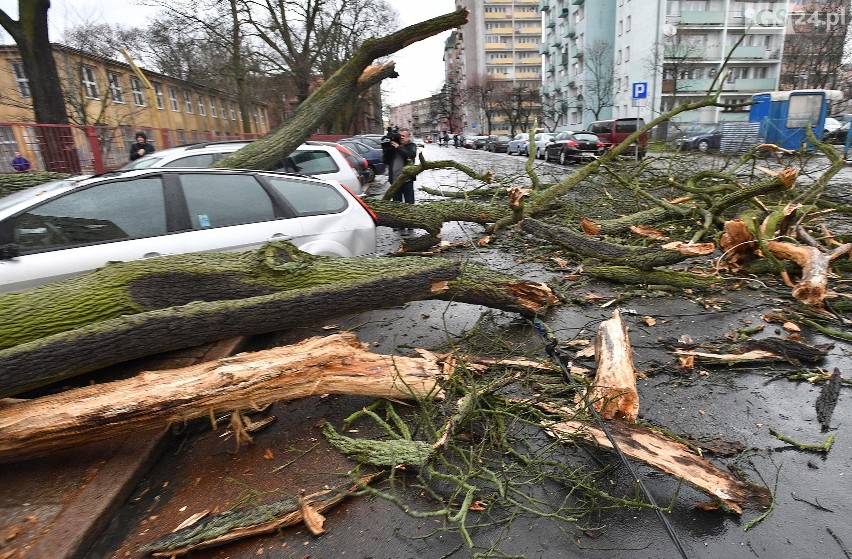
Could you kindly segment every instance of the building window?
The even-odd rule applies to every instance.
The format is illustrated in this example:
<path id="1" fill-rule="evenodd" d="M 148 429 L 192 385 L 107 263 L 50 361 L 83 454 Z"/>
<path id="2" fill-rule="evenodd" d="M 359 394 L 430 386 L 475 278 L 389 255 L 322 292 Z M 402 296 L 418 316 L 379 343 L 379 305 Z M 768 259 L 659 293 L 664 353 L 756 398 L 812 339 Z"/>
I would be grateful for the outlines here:
<path id="1" fill-rule="evenodd" d="M 197 97 L 198 107 L 198 112 L 200 116 L 206 116 L 206 109 L 204 99 L 202 95 L 198 95 Z"/>
<path id="2" fill-rule="evenodd" d="M 210 96 L 209 100 L 210 114 L 211 117 L 216 118 L 217 116 L 216 100 Z"/>
<path id="3" fill-rule="evenodd" d="M 223 119 L 227 119 L 227 117 L 226 104 L 224 100 L 220 100 L 220 110 L 221 118 Z"/>
<path id="4" fill-rule="evenodd" d="M 183 94 L 185 105 L 185 112 L 188 114 L 193 114 L 193 105 L 191 95 L 189 91 L 183 90 Z"/>
<path id="5" fill-rule="evenodd" d="M 109 72 L 107 73 L 110 93 L 114 102 L 124 104 L 123 89 L 120 82 L 120 75 L 113 73 Z"/>
<path id="6" fill-rule="evenodd" d="M 265 125 L 266 123 L 266 113 L 265 109 L 261 109 L 260 112 L 260 120 L 261 124 Z"/>
<path id="7" fill-rule="evenodd" d="M 154 89 L 157 107 L 162 110 L 164 109 L 164 105 L 163 92 L 161 84 L 157 83 L 153 83 L 152 85 Z"/>
<path id="8" fill-rule="evenodd" d="M 22 98 L 27 98 L 32 97 L 27 77 L 24 71 L 22 62 L 12 62 L 13 71 L 15 76 L 17 88 Z"/>
<path id="9" fill-rule="evenodd" d="M 230 102 L 230 116 L 231 120 L 237 120 L 236 115 L 236 107 L 234 101 Z"/>
<path id="10" fill-rule="evenodd" d="M 145 100 L 141 82 L 138 78 L 134 77 L 130 78 L 131 89 L 135 106 L 145 106 Z"/>
<path id="11" fill-rule="evenodd" d="M 617 28 L 618 29 L 617 32 L 618 36 L 621 36 L 623 33 L 623 21 L 621 20 L 619 20 Z"/>
<path id="12" fill-rule="evenodd" d="M 81 80 L 86 96 L 91 99 L 99 99 L 99 90 L 95 75 L 95 68 L 88 66 L 81 66 Z"/>
<path id="13" fill-rule="evenodd" d="M 173 87 L 169 87 L 168 90 L 170 103 L 172 111 L 179 112 L 179 108 L 176 89 Z"/>
<path id="14" fill-rule="evenodd" d="M 625 32 L 629 32 L 631 29 L 631 16 L 627 16 L 626 20 L 625 21 Z"/>
<path id="15" fill-rule="evenodd" d="M 630 47 L 628 46 L 626 46 L 624 50 L 624 61 L 627 62 L 629 61 L 630 57 Z"/>

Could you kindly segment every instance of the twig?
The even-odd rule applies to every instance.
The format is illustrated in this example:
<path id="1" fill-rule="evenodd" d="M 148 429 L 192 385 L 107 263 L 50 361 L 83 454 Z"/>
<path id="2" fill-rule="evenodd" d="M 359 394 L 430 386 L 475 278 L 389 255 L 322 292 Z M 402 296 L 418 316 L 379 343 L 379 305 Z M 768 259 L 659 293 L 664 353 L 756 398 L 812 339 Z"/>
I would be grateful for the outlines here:
<path id="1" fill-rule="evenodd" d="M 800 450 L 814 452 L 819 452 L 827 454 L 833 444 L 835 437 L 833 433 L 829 435 L 827 439 L 822 444 L 816 445 L 818 444 L 799 443 L 770 428 L 769 432 L 778 439 L 795 447 Z"/>

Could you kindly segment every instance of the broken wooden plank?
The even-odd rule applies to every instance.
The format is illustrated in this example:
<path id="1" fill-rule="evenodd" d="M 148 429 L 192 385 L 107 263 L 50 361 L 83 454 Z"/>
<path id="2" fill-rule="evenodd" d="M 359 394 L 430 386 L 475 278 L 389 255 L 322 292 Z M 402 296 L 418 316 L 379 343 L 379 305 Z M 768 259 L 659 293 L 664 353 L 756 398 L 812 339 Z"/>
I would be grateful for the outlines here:
<path id="1" fill-rule="evenodd" d="M 125 380 L 80 388 L 23 402 L 0 410 L 0 461 L 16 460 L 144 429 L 162 427 L 217 413 L 260 407 L 269 403 L 331 393 L 407 399 L 442 395 L 437 383 L 442 373 L 436 359 L 425 351 L 418 358 L 380 355 L 365 350 L 352 333 L 342 333 L 329 336 L 311 338 L 298 344 L 249 353 L 170 371 L 147 372 Z"/>

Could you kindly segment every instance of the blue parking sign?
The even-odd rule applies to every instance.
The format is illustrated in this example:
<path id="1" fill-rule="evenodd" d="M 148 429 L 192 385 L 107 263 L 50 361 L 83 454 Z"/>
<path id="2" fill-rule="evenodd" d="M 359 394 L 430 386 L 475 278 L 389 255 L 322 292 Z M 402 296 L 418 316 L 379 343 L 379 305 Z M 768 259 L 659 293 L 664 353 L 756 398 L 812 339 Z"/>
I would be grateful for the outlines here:
<path id="1" fill-rule="evenodd" d="M 647 98 L 647 82 L 632 82 L 632 99 L 643 99 Z"/>

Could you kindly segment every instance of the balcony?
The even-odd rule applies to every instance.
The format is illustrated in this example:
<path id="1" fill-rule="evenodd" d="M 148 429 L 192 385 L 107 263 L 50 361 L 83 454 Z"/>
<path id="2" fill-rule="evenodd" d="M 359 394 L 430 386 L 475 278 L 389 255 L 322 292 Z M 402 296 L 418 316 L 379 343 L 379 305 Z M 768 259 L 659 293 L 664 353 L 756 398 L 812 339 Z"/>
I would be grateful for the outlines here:
<path id="1" fill-rule="evenodd" d="M 756 12 L 750 23 L 757 26 L 764 27 L 783 27 L 786 23 L 786 12 L 782 9 L 777 11 L 763 10 Z"/>
<path id="2" fill-rule="evenodd" d="M 542 11 L 548 11 L 549 9 L 549 0 L 539 0 L 539 10 Z"/>
<path id="3" fill-rule="evenodd" d="M 576 46 L 571 46 L 570 50 L 570 54 L 571 58 L 579 58 L 583 57 L 583 53 L 581 49 Z"/>
<path id="4" fill-rule="evenodd" d="M 497 65 L 510 65 L 514 63 L 514 59 L 512 58 L 497 58 L 489 61 L 488 64 Z"/>
<path id="5" fill-rule="evenodd" d="M 548 55 L 549 48 L 547 44 L 542 43 L 538 48 L 540 54 L 544 55 Z"/>
<path id="6" fill-rule="evenodd" d="M 732 53 L 731 59 L 763 59 L 767 57 L 767 49 L 763 46 L 746 46 L 742 45 L 735 48 Z"/>
<path id="7" fill-rule="evenodd" d="M 550 18 L 547 18 L 546 21 L 546 26 L 548 29 L 552 29 L 555 28 L 556 23 L 554 19 Z"/>
<path id="8" fill-rule="evenodd" d="M 560 13 L 559 13 L 557 17 L 564 18 L 569 18 L 570 16 L 570 11 L 568 7 L 563 7 Z"/>
<path id="9" fill-rule="evenodd" d="M 725 23 L 727 14 L 725 11 L 683 11 L 679 16 L 674 16 L 672 23 L 683 25 L 699 25 L 703 26 L 712 25 L 721 25 Z"/>
<path id="10" fill-rule="evenodd" d="M 734 89 L 738 91 L 756 92 L 765 91 L 772 91 L 776 89 L 776 80 L 773 78 L 760 78 L 758 79 L 736 79 L 734 82 Z"/>
<path id="11" fill-rule="evenodd" d="M 669 87 L 672 91 L 683 92 L 705 92 L 710 88 L 713 83 L 713 79 L 680 79 L 675 82 L 672 80 L 665 80 L 672 82 Z M 664 80 L 663 86 L 663 90 L 665 93 L 666 84 Z"/>
<path id="12" fill-rule="evenodd" d="M 562 41 L 561 37 L 556 36 L 552 36 L 550 40 L 549 45 L 554 48 L 558 48 L 561 47 Z"/>
<path id="13" fill-rule="evenodd" d="M 568 39 L 572 39 L 576 38 L 576 32 L 572 30 L 566 28 L 563 32 L 562 37 Z"/>
<path id="14" fill-rule="evenodd" d="M 579 6 L 584 4 L 584 0 L 571 0 L 571 4 Z"/>
<path id="15" fill-rule="evenodd" d="M 706 56 L 707 50 L 705 46 L 701 45 L 679 44 L 681 45 L 666 45 L 664 49 L 664 57 L 667 58 L 681 59 L 694 58 L 705 58 Z"/>

